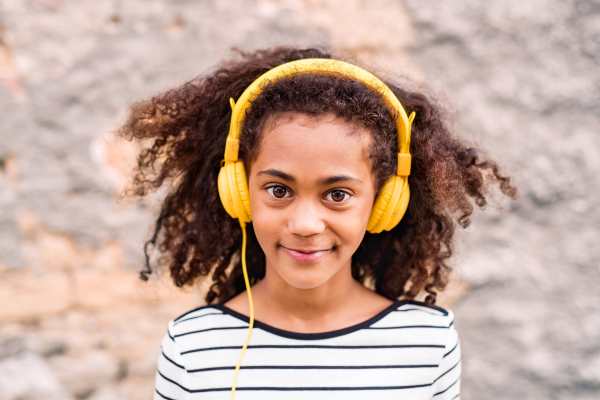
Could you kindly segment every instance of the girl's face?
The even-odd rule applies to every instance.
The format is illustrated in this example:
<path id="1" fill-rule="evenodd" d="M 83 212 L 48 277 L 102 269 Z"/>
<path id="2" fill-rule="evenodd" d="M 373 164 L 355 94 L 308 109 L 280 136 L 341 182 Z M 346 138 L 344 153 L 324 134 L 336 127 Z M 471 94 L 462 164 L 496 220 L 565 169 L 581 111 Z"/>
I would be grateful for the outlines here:
<path id="1" fill-rule="evenodd" d="M 264 130 L 259 152 L 249 171 L 249 189 L 253 227 L 258 241 L 266 256 L 267 275 L 277 273 L 287 284 L 300 289 L 313 289 L 323 284 L 338 273 L 350 273 L 351 257 L 363 239 L 375 198 L 374 179 L 367 150 L 372 136 L 366 130 L 357 128 L 334 116 L 329 115 L 316 119 L 305 115 L 297 114 L 289 119 L 283 117 L 270 124 Z"/>

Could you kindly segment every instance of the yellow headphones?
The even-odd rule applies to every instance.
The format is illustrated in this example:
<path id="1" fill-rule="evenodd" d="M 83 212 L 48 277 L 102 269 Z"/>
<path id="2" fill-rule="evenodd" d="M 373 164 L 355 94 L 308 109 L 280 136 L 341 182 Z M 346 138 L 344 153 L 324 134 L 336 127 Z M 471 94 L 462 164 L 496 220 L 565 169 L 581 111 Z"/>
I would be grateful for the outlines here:
<path id="1" fill-rule="evenodd" d="M 377 197 L 366 230 L 371 233 L 379 233 L 384 230 L 388 231 L 397 225 L 405 213 L 409 202 L 410 192 L 407 178 L 410 173 L 411 157 L 409 150 L 412 120 L 414 120 L 415 112 L 408 117 L 401 103 L 390 89 L 380 80 L 370 73 L 352 64 L 337 60 L 325 59 L 303 59 L 283 64 L 270 70 L 254 81 L 242 94 L 237 102 L 230 98 L 232 113 L 230 128 L 226 143 L 224 158 L 218 178 L 218 190 L 221 201 L 228 214 L 233 218 L 239 219 L 243 234 L 242 253 L 241 257 L 244 276 L 250 304 L 250 321 L 248 335 L 236 366 L 232 395 L 233 400 L 236 386 L 235 384 L 243 355 L 249 341 L 254 321 L 254 310 L 245 260 L 246 240 L 245 224 L 250 222 L 252 218 L 247 180 L 244 164 L 238 159 L 239 141 L 247 109 L 251 106 L 250 100 L 259 96 L 263 84 L 288 76 L 300 73 L 327 74 L 334 74 L 359 81 L 378 92 L 398 116 L 396 121 L 398 136 L 398 164 L 396 174 L 387 180 Z"/>

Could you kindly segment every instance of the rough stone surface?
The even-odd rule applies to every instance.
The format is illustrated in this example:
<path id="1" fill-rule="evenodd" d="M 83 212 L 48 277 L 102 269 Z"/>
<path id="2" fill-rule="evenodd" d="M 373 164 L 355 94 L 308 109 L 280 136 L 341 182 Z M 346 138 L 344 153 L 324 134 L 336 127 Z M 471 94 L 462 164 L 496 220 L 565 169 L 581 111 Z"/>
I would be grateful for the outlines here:
<path id="1" fill-rule="evenodd" d="M 501 161 L 515 178 L 520 190 L 520 199 L 504 213 L 481 213 L 463 236 L 464 244 L 455 263 L 471 289 L 454 307 L 464 352 L 464 397 L 489 399 L 591 399 L 600 397 L 600 217 L 598 196 L 600 184 L 600 3 L 596 1 L 454 1 L 446 2 L 407 0 L 406 5 L 416 34 L 411 53 L 415 63 L 422 68 L 425 78 L 443 91 L 460 115 L 460 131 Z"/>
<path id="2" fill-rule="evenodd" d="M 49 367 L 42 357 L 33 353 L 24 353 L 0 361 L 0 399 L 5 400 L 19 399 L 26 400 L 40 400 L 44 399 L 53 400 L 68 400 L 73 399 Z"/>
<path id="3" fill-rule="evenodd" d="M 33 399 L 151 399 L 159 345 L 169 319 L 201 303 L 201 291 L 176 291 L 162 275 L 145 284 L 136 277 L 142 261 L 141 246 L 151 227 L 154 205 L 117 201 L 134 161 L 136 146 L 108 134 L 118 125 L 128 104 L 204 73 L 236 47 L 246 50 L 279 44 L 325 45 L 362 62 L 384 76 L 422 79 L 445 94 L 459 115 L 458 133 L 484 149 L 515 177 L 522 197 L 503 211 L 476 213 L 473 226 L 463 232 L 455 262 L 458 278 L 442 301 L 455 310 L 464 353 L 463 399 L 597 399 L 600 394 L 600 206 L 596 196 L 600 191 L 600 2 L 582 0 L 478 1 L 386 0 L 316 0 L 190 1 L 141 0 L 80 2 L 63 0 L 0 0 L 0 339 L 0 400 Z"/>

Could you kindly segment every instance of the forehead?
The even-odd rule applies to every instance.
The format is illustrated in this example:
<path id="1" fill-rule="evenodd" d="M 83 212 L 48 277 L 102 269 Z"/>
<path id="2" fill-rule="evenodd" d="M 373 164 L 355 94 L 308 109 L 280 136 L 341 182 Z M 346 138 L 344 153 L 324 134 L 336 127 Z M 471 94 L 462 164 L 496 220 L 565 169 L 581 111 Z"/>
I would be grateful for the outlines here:
<path id="1" fill-rule="evenodd" d="M 268 168 L 275 168 L 295 175 L 300 173 L 318 175 L 349 173 L 364 176 L 371 174 L 371 163 L 369 157 L 369 147 L 371 140 L 371 135 L 366 129 L 355 126 L 333 115 L 328 115 L 313 117 L 302 114 L 287 114 L 278 116 L 269 120 L 264 127 L 257 157 L 253 163 L 252 169 L 262 170 Z"/>

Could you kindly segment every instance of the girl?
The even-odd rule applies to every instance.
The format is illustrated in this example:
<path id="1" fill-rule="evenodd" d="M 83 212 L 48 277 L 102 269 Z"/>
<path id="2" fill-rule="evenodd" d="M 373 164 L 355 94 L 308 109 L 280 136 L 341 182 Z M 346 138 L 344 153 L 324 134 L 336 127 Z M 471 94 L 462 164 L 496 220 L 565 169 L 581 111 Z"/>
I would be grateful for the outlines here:
<path id="1" fill-rule="evenodd" d="M 126 123 L 120 128 L 120 135 L 152 144 L 139 155 L 139 166 L 134 185 L 140 197 L 169 183 L 153 237 L 146 246 L 158 244 L 162 264 L 167 265 L 176 286 L 192 285 L 211 276 L 212 284 L 205 297 L 207 305 L 188 312 L 169 322 L 158 364 L 154 399 L 298 399 L 303 398 L 458 399 L 460 388 L 460 347 L 451 312 L 433 305 L 447 281 L 455 221 L 466 228 L 473 209 L 470 199 L 483 208 L 489 187 L 497 183 L 504 194 L 514 198 L 515 189 L 493 161 L 481 161 L 476 150 L 465 146 L 450 134 L 441 111 L 425 95 L 384 83 L 366 71 L 314 49 L 279 48 L 242 55 L 241 61 L 226 62 L 215 72 L 132 106 Z M 144 280 L 151 271 L 147 258 L 147 270 L 141 272 Z"/>

